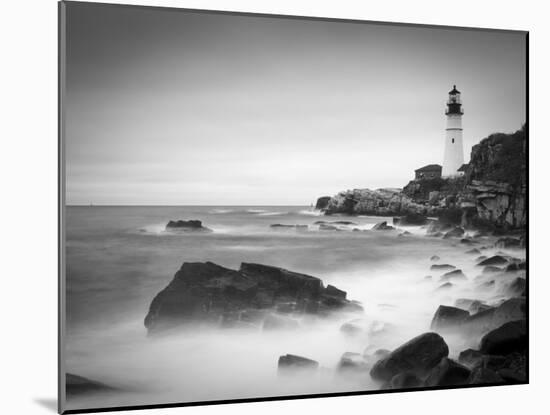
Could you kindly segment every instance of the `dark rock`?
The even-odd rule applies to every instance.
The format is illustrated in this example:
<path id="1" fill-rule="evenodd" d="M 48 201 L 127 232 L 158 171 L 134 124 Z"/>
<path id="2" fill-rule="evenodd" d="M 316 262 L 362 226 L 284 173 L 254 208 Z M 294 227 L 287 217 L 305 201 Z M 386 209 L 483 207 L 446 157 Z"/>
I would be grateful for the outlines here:
<path id="1" fill-rule="evenodd" d="M 509 249 L 512 248 L 520 248 L 521 243 L 520 239 L 513 238 L 509 237 L 504 237 L 498 239 L 495 244 L 495 248 Z"/>
<path id="2" fill-rule="evenodd" d="M 324 196 L 318 198 L 316 204 L 315 209 L 319 210 L 323 210 L 327 208 L 331 198 L 330 196 Z"/>
<path id="3" fill-rule="evenodd" d="M 466 367 L 448 358 L 444 357 L 439 363 L 439 364 L 432 369 L 425 382 L 425 386 L 433 387 L 438 386 L 449 386 L 462 385 L 467 383 L 470 376 L 470 370 Z"/>
<path id="4" fill-rule="evenodd" d="M 507 322 L 519 320 L 522 320 L 526 318 L 526 299 L 522 297 L 517 298 L 512 298 L 505 301 L 497 307 L 495 308 L 492 320 L 492 328 L 496 328 Z"/>
<path id="5" fill-rule="evenodd" d="M 356 223 L 349 221 L 329 221 L 331 222 L 325 221 L 317 221 L 313 223 L 316 225 L 326 224 L 341 225 L 357 225 Z"/>
<path id="6" fill-rule="evenodd" d="M 376 224 L 370 229 L 375 230 L 391 230 L 395 229 L 395 228 L 389 225 L 388 226 L 386 221 L 384 221 Z"/>
<path id="7" fill-rule="evenodd" d="M 462 238 L 460 241 L 460 243 L 467 245 L 469 245 L 476 244 L 477 242 L 469 238 Z"/>
<path id="8" fill-rule="evenodd" d="M 170 220 L 166 226 L 166 230 L 181 230 L 202 231 L 211 232 L 210 229 L 202 226 L 202 222 L 199 220 L 187 220 L 189 221 L 180 220 L 174 221 Z"/>
<path id="9" fill-rule="evenodd" d="M 294 224 L 282 224 L 276 223 L 278 224 L 272 224 L 271 223 L 270 228 L 275 229 L 287 229 L 304 230 L 308 230 L 308 225 Z"/>
<path id="10" fill-rule="evenodd" d="M 480 347 L 480 351 L 485 354 L 505 355 L 515 352 L 526 352 L 528 340 L 527 335 L 527 329 L 525 320 L 514 321 L 508 322 L 486 334 L 481 340 Z"/>
<path id="11" fill-rule="evenodd" d="M 422 381 L 414 373 L 410 373 L 400 373 L 394 376 L 390 381 L 390 385 L 389 385 L 391 389 L 403 389 L 414 388 L 422 386 Z"/>
<path id="12" fill-rule="evenodd" d="M 317 361 L 303 357 L 295 355 L 289 354 L 285 354 L 287 355 L 280 356 L 278 362 L 278 367 L 279 373 L 283 372 L 300 370 L 298 371 L 314 371 L 318 369 L 319 365 Z"/>
<path id="13" fill-rule="evenodd" d="M 209 262 L 204 263 L 184 263 L 168 286 L 157 294 L 151 304 L 144 323 L 150 334 L 191 322 L 209 322 L 215 325 L 220 321 L 220 317 L 230 312 L 237 314 L 246 311 L 275 309 L 279 306 L 283 307 L 291 307 L 294 313 L 316 313 L 322 315 L 338 310 L 359 311 L 363 308 L 358 304 L 341 297 L 343 292 L 338 290 L 339 297 L 335 297 L 336 289 L 330 289 L 329 294 L 319 278 L 290 271 L 280 268 L 258 264 L 243 263 L 239 270 L 232 270 Z"/>
<path id="14" fill-rule="evenodd" d="M 431 264 L 430 270 L 454 270 L 456 267 L 452 265 L 448 264 L 433 264 L 432 266 Z"/>
<path id="15" fill-rule="evenodd" d="M 448 306 L 440 305 L 436 311 L 431 323 L 430 330 L 442 330 L 454 327 L 460 324 L 468 318 L 470 314 L 466 311 L 459 308 L 452 307 Z"/>
<path id="16" fill-rule="evenodd" d="M 447 345 L 441 336 L 435 333 L 425 333 L 414 338 L 396 349 L 386 357 L 378 361 L 373 367 L 370 372 L 372 378 L 381 381 L 389 381 L 396 375 L 400 373 L 412 373 L 420 377 L 428 373 L 428 371 L 438 364 L 441 359 L 448 356 L 449 350 Z"/>
<path id="17" fill-rule="evenodd" d="M 466 254 L 479 255 L 482 253 L 476 248 L 472 248 L 474 249 L 471 249 L 465 252 Z"/>
<path id="18" fill-rule="evenodd" d="M 515 262 L 507 265 L 506 269 L 504 270 L 507 272 L 517 272 L 521 271 L 526 270 L 526 262 L 522 261 L 524 262 Z"/>
<path id="19" fill-rule="evenodd" d="M 455 227 L 455 228 L 445 233 L 443 237 L 445 239 L 462 237 L 463 236 L 465 232 L 463 228 L 459 227 Z"/>
<path id="20" fill-rule="evenodd" d="M 479 266 L 495 266 L 507 264 L 508 262 L 505 258 L 499 255 L 495 255 L 482 261 L 477 264 Z"/>
<path id="21" fill-rule="evenodd" d="M 451 271 L 450 271 L 442 275 L 440 279 L 442 281 L 448 281 L 455 280 L 453 281 L 459 280 L 463 280 L 467 279 L 466 275 L 459 269 Z"/>
<path id="22" fill-rule="evenodd" d="M 440 259 L 440 257 L 436 255 L 434 255 L 429 259 L 432 261 L 439 261 Z"/>
<path id="23" fill-rule="evenodd" d="M 496 372 L 487 368 L 479 367 L 474 369 L 473 369 L 467 383 L 470 384 L 501 384 L 505 382 L 503 378 Z"/>
<path id="24" fill-rule="evenodd" d="M 74 396 L 91 394 L 100 393 L 115 392 L 117 389 L 107 385 L 84 377 L 68 373 L 66 373 L 66 381 L 65 385 L 66 391 L 67 396 Z"/>

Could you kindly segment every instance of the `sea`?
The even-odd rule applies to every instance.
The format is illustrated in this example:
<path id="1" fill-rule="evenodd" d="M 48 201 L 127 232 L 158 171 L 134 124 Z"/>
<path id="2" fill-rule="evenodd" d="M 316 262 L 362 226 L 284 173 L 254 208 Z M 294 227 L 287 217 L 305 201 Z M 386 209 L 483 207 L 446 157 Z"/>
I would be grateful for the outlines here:
<path id="1" fill-rule="evenodd" d="M 307 206 L 67 206 L 66 211 L 66 293 L 65 336 L 62 343 L 65 371 L 114 387 L 114 392 L 68 398 L 66 409 L 197 402 L 281 396 L 375 390 L 381 386 L 370 379 L 368 372 L 350 375 L 338 372 L 338 363 L 345 352 L 368 354 L 378 349 L 391 349 L 428 330 L 435 311 L 440 304 L 453 305 L 457 298 L 474 298 L 489 302 L 496 302 L 503 296 L 497 289 L 485 290 L 475 281 L 480 272 L 475 260 L 479 255 L 465 253 L 474 247 L 461 244 L 460 240 L 429 237 L 421 226 L 405 226 L 393 231 L 373 231 L 373 225 L 384 220 L 392 225 L 392 218 L 367 216 L 327 216 Z M 186 329 L 168 336 L 149 338 L 143 322 L 153 297 L 167 285 L 184 262 L 206 261 L 237 270 L 242 262 L 271 265 L 314 276 L 347 292 L 348 299 L 361 301 L 364 314 L 339 314 L 328 318 L 301 322 L 301 329 L 275 331 L 200 328 Z M 295 354 L 319 361 L 320 368 L 315 375 L 293 378 L 277 373 L 278 357 L 286 354 Z M 439 289 L 443 272 L 429 270 L 433 263 L 449 263 L 462 270 L 468 278 L 447 290 Z M 213 232 L 173 232 L 164 230 L 168 220 L 198 219 Z M 472 339 L 446 339 L 452 358 L 466 347 L 476 347 Z M 350 337 L 340 330 L 341 325 L 352 320 L 366 329 L 362 334 Z M 476 246 L 486 255 L 495 254 L 494 237 L 482 237 Z M 340 231 L 320 230 L 317 221 L 351 221 L 348 225 L 336 224 Z M 272 228 L 272 224 L 309 225 L 307 230 Z M 516 251 L 511 254 L 525 257 L 525 253 Z M 430 258 L 435 255 L 441 258 L 435 262 Z"/>

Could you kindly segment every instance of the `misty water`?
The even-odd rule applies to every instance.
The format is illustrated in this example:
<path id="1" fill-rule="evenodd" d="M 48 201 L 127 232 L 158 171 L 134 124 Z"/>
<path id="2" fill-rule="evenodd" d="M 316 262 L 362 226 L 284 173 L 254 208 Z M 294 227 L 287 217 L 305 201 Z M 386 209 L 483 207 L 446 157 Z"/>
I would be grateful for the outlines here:
<path id="1" fill-rule="evenodd" d="M 455 240 L 427 237 L 421 227 L 402 227 L 397 231 L 378 231 L 352 232 L 352 227 L 368 231 L 375 223 L 392 218 L 321 216 L 307 207 L 67 207 L 66 226 L 66 334 L 64 352 L 66 371 L 116 387 L 118 392 L 69 399 L 67 409 L 77 408 L 168 403 L 371 390 L 381 387 L 367 375 L 340 374 L 336 369 L 343 352 L 368 353 L 380 348 L 393 349 L 413 337 L 427 331 L 436 308 L 441 304 L 453 305 L 457 298 L 473 298 L 494 302 L 500 299 L 499 290 L 483 291 L 474 278 L 481 273 L 474 260 L 478 256 L 464 253 L 471 248 Z M 349 299 L 361 301 L 364 314 L 337 314 L 325 319 L 303 319 L 299 330 L 273 331 L 188 327 L 170 335 L 152 338 L 148 337 L 143 321 L 153 297 L 169 283 L 183 262 L 210 261 L 236 270 L 242 262 L 261 263 L 315 276 L 346 291 Z M 291 377 L 277 375 L 277 359 L 286 353 L 304 356 L 318 361 L 321 369 L 313 375 Z M 439 290 L 441 272 L 430 271 L 432 254 L 464 271 L 468 279 L 449 290 Z M 165 232 L 166 222 L 177 219 L 200 219 L 213 233 Z M 366 329 L 364 334 L 351 338 L 340 331 L 341 324 L 358 317 Z M 357 223 L 340 231 L 320 231 L 314 221 L 350 220 Z M 445 337 L 452 357 L 479 340 Z M 309 231 L 273 230 L 269 224 L 309 224 Z M 491 244 L 495 239 L 487 237 L 477 247 Z M 496 249 L 483 250 L 483 255 L 492 255 Z M 405 229 L 412 235 L 398 236 Z"/>

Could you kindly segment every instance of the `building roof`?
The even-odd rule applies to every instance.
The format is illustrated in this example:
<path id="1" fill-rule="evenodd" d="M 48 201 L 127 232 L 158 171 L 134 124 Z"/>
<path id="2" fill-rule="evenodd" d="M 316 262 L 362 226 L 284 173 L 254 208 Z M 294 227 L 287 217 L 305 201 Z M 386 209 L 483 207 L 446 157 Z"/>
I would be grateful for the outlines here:
<path id="1" fill-rule="evenodd" d="M 469 165 L 470 164 L 463 164 L 457 171 L 461 172 L 465 172 L 467 169 Z"/>
<path id="2" fill-rule="evenodd" d="M 415 172 L 431 172 L 433 171 L 437 172 L 441 172 L 442 168 L 442 166 L 437 164 L 430 164 L 415 170 Z"/>
<path id="3" fill-rule="evenodd" d="M 453 85 L 453 89 L 448 93 L 451 95 L 461 94 L 459 93 L 461 92 L 456 89 L 456 85 Z"/>

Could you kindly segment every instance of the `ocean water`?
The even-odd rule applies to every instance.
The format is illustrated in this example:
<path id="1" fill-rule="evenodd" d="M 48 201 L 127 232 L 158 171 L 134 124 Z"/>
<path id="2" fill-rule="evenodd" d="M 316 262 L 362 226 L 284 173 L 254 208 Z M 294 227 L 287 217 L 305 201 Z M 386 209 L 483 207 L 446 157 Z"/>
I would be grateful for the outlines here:
<path id="1" fill-rule="evenodd" d="M 392 218 L 323 216 L 306 206 L 264 206 L 94 207 L 66 207 L 66 337 L 64 343 L 66 371 L 116 387 L 116 392 L 68 399 L 67 409 L 232 399 L 301 394 L 370 390 L 380 387 L 367 375 L 342 375 L 335 369 L 343 352 L 371 352 L 380 348 L 392 349 L 415 336 L 427 331 L 436 308 L 441 304 L 452 305 L 457 298 L 472 298 L 495 302 L 503 297 L 500 286 L 490 290 L 481 289 L 474 278 L 481 273 L 472 256 L 464 252 L 472 248 L 455 240 L 427 237 L 422 227 L 400 227 L 400 231 L 368 231 L 375 223 Z M 160 338 L 147 338 L 143 320 L 153 297 L 170 282 L 182 262 L 210 261 L 236 270 L 242 262 L 253 262 L 276 266 L 315 276 L 346 291 L 349 299 L 361 301 L 365 310 L 363 315 L 338 314 L 328 319 L 302 321 L 300 330 L 269 332 L 229 329 L 186 329 L 176 334 Z M 287 352 L 318 360 L 321 368 L 316 375 L 296 378 L 277 376 L 277 359 Z M 441 272 L 430 271 L 431 255 L 439 255 L 441 263 L 452 264 L 463 270 L 469 279 L 448 290 L 439 290 Z M 164 228 L 168 220 L 200 219 L 213 233 L 166 232 Z M 339 329 L 344 322 L 359 318 L 366 329 L 364 334 L 354 337 L 345 336 Z M 350 220 L 356 224 L 342 227 L 342 231 L 320 231 L 314 221 Z M 476 345 L 477 339 L 447 339 L 452 357 L 465 348 Z M 309 224 L 309 231 L 273 230 L 269 224 Z M 490 246 L 495 238 L 485 237 L 476 247 Z M 508 254 L 524 258 L 524 251 L 515 251 Z M 491 256 L 496 250 L 488 247 L 482 254 Z M 398 236 L 404 229 L 412 233 L 407 236 Z M 351 232 L 356 227 L 365 232 Z"/>

